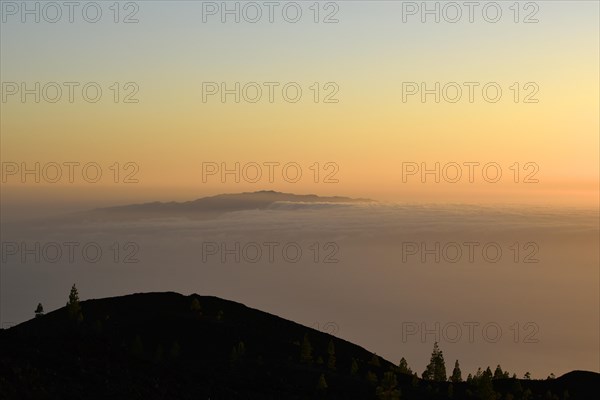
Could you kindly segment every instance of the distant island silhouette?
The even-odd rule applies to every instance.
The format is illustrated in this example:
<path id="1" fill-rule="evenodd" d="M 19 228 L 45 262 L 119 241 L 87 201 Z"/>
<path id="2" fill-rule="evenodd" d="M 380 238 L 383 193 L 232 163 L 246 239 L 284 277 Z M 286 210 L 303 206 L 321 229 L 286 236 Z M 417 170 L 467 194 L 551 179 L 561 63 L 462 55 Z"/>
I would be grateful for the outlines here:
<path id="1" fill-rule="evenodd" d="M 39 303 L 35 318 L 8 329 L 0 330 L 0 399 L 72 398 L 91 399 L 335 399 L 589 399 L 600 386 L 600 373 L 574 371 L 557 378 L 541 380 L 519 379 L 502 372 L 481 371 L 465 380 L 455 369 L 447 380 L 442 352 L 435 346 L 429 366 L 422 375 L 413 373 L 403 359 L 399 364 L 392 363 L 357 345 L 331 335 L 234 302 L 214 297 L 173 293 L 141 293 L 118 297 L 80 301 L 74 284 L 67 305 L 44 315 L 43 306 Z"/>
<path id="2" fill-rule="evenodd" d="M 351 204 L 373 202 L 375 200 L 337 196 L 320 196 L 313 194 L 304 195 L 263 190 L 263 191 L 223 194 L 183 202 L 155 202 L 100 208 L 76 214 L 71 217 L 101 221 L 103 220 L 122 219 L 185 217 L 198 219 L 213 218 L 228 212 L 251 210 L 265 210 L 279 202 L 321 204 Z"/>

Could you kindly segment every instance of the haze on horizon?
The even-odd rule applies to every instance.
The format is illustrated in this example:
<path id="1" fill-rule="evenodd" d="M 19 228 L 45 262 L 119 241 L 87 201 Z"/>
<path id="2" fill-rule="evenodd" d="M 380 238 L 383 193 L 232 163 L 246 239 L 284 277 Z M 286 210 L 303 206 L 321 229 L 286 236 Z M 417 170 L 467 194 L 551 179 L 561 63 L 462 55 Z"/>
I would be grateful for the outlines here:
<path id="1" fill-rule="evenodd" d="M 50 310 L 63 305 L 65 293 L 74 280 L 85 298 L 97 298 L 138 292 L 167 291 L 213 295 L 234 300 L 306 325 L 335 326 L 337 336 L 358 343 L 392 361 L 405 357 L 419 371 L 437 334 L 448 359 L 459 358 L 464 371 L 474 371 L 480 366 L 497 363 L 521 375 L 528 369 L 538 378 L 575 369 L 599 370 L 594 354 L 598 354 L 598 262 L 597 244 L 600 239 L 597 210 L 538 207 L 397 204 L 373 202 L 277 201 L 258 208 L 252 197 L 279 199 L 281 195 L 268 193 L 238 195 L 236 210 L 205 214 L 210 208 L 189 209 L 186 204 L 170 204 L 167 213 L 154 216 L 137 212 L 157 205 L 149 204 L 107 210 L 98 217 L 94 212 L 44 219 L 5 221 L 2 226 L 3 250 L 1 321 L 16 323 L 31 318 L 32 304 L 40 300 Z M 478 330 L 474 342 L 469 341 L 468 326 L 491 329 L 488 337 Z M 65 243 L 76 243 L 72 261 Z M 431 331 L 421 340 L 421 328 Z M 94 261 L 97 248 L 103 256 Z M 461 327 L 459 340 L 453 329 Z M 497 326 L 503 332 L 495 339 Z"/>

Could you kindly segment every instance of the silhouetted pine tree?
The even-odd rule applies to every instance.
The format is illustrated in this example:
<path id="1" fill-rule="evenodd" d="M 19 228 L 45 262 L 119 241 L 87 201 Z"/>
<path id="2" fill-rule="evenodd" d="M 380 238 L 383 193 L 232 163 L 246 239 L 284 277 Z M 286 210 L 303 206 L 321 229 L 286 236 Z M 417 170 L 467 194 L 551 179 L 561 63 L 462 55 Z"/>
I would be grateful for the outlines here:
<path id="1" fill-rule="evenodd" d="M 327 364 L 329 369 L 331 370 L 335 370 L 336 368 L 336 364 L 335 347 L 332 339 L 330 341 L 328 345 L 328 360 Z"/>
<path id="2" fill-rule="evenodd" d="M 446 372 L 445 362 L 443 356 L 443 352 L 439 348 L 439 347 L 436 341 L 434 345 L 431 357 L 430 362 L 426 368 L 422 375 L 423 379 L 427 380 L 440 381 L 446 381 L 447 377 Z"/>
<path id="3" fill-rule="evenodd" d="M 379 357 L 375 354 L 373 354 L 371 359 L 368 364 L 376 367 L 380 367 L 381 366 Z"/>
<path id="4" fill-rule="evenodd" d="M 452 375 L 450 378 L 451 381 L 455 383 L 462 382 L 462 376 L 458 360 L 457 361 L 456 359 L 454 368 L 452 374 Z"/>
<path id="5" fill-rule="evenodd" d="M 74 283 L 69 294 L 69 300 L 66 305 L 69 317 L 77 322 L 81 322 L 83 319 L 83 317 L 79 300 L 78 291 Z"/>
<path id="6" fill-rule="evenodd" d="M 141 339 L 139 335 L 136 335 L 136 336 L 133 341 L 131 347 L 131 354 L 135 357 L 141 358 L 143 355 L 143 345 Z"/>
<path id="7" fill-rule="evenodd" d="M 413 375 L 411 374 L 413 373 L 411 369 L 408 365 L 406 359 L 403 357 L 402 357 L 399 363 L 398 370 L 399 373 L 409 374 Z"/>
<path id="8" fill-rule="evenodd" d="M 305 334 L 303 340 L 301 347 L 300 354 L 300 360 L 301 362 L 310 364 L 313 360 L 312 353 L 312 347 L 309 340 L 308 335 L 309 334 Z"/>
<path id="9" fill-rule="evenodd" d="M 358 369 L 359 369 L 357 361 L 353 357 L 350 371 L 351 375 L 356 375 L 358 373 Z"/>
<path id="10" fill-rule="evenodd" d="M 35 311 L 35 317 L 38 318 L 43 316 L 44 315 L 44 311 L 43 307 L 41 303 L 38 303 L 37 307 Z"/>
<path id="11" fill-rule="evenodd" d="M 326 390 L 328 387 L 324 374 L 321 374 L 318 381 L 317 386 L 317 390 L 322 391 Z"/>
<path id="12" fill-rule="evenodd" d="M 385 372 L 382 380 L 381 385 L 376 388 L 376 394 L 378 399 L 385 400 L 396 400 L 400 399 L 400 392 L 397 387 L 397 379 L 395 373 L 391 371 Z"/>
<path id="13" fill-rule="evenodd" d="M 497 365 L 496 369 L 495 370 L 493 375 L 493 379 L 501 379 L 505 377 L 505 375 L 500 365 Z"/>
<path id="14" fill-rule="evenodd" d="M 191 303 L 190 308 L 190 310 L 198 316 L 201 316 L 202 314 L 202 310 L 201 305 L 198 299 L 196 298 L 194 298 Z"/>
<path id="15" fill-rule="evenodd" d="M 370 383 L 374 385 L 376 385 L 378 381 L 378 378 L 376 374 L 371 371 L 368 371 L 366 375 L 366 380 Z"/>

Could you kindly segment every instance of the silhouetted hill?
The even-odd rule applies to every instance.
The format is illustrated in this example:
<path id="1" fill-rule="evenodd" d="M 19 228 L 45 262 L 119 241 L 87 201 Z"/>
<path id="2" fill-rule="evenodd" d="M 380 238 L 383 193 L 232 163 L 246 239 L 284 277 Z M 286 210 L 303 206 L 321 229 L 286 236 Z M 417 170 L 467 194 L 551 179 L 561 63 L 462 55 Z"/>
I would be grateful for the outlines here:
<path id="1" fill-rule="evenodd" d="M 259 210 L 266 209 L 279 202 L 304 203 L 356 203 L 373 201 L 368 199 L 356 199 L 338 196 L 328 197 L 318 196 L 313 194 L 301 195 L 271 191 L 252 192 L 229 194 L 224 194 L 208 197 L 186 202 L 156 202 L 101 208 L 78 214 L 81 218 L 106 220 L 113 218 L 145 218 L 168 217 L 212 218 L 227 212 L 250 210 Z"/>
<path id="2" fill-rule="evenodd" d="M 384 373 L 394 370 L 403 399 L 447 399 L 449 384 L 423 381 L 411 375 L 398 373 L 394 366 L 361 347 L 330 335 L 237 303 L 213 297 L 172 293 L 149 293 L 85 301 L 81 302 L 83 319 L 78 321 L 70 316 L 66 307 L 0 332 L 0 399 L 54 398 L 59 399 L 293 399 L 375 399 L 378 386 L 385 388 Z M 531 381 L 508 379 L 494 381 L 494 389 L 503 393 L 512 392 L 516 399 L 524 398 L 527 389 L 531 390 L 531 399 L 557 394 L 561 400 L 566 390 L 572 399 L 591 397 L 582 394 L 597 391 L 600 375 L 591 372 L 575 371 L 553 380 Z M 482 398 L 483 388 L 458 382 L 451 389 L 454 398 Z M 335 360 L 332 364 L 328 352 L 330 340 L 334 346 Z M 322 374 L 327 388 L 317 388 Z"/>

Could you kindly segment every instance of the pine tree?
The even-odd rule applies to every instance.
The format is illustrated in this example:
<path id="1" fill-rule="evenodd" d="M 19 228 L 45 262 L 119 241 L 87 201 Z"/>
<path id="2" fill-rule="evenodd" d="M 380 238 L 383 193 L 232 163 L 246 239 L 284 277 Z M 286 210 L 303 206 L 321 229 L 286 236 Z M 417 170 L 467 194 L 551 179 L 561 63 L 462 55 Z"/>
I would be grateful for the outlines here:
<path id="1" fill-rule="evenodd" d="M 245 345 L 243 341 L 239 341 L 238 344 L 233 346 L 230 352 L 230 363 L 232 367 L 237 365 L 243 358 L 246 352 Z"/>
<path id="2" fill-rule="evenodd" d="M 357 361 L 353 357 L 350 371 L 351 375 L 356 375 L 358 373 L 358 369 L 359 369 Z"/>
<path id="3" fill-rule="evenodd" d="M 131 352 L 133 356 L 138 357 L 142 357 L 143 355 L 143 345 L 141 339 L 139 335 L 136 335 L 136 336 L 133 341 L 131 347 Z"/>
<path id="4" fill-rule="evenodd" d="M 482 371 L 481 367 L 478 367 L 478 371 L 477 369 L 475 376 L 472 378 L 477 381 L 477 380 L 481 379 L 483 375 L 483 371 Z"/>
<path id="5" fill-rule="evenodd" d="M 505 375 L 500 365 L 497 365 L 497 366 L 494 372 L 493 377 L 494 380 L 499 379 L 501 379 L 505 377 Z"/>
<path id="6" fill-rule="evenodd" d="M 366 375 L 366 380 L 370 383 L 374 385 L 376 385 L 378 381 L 378 378 L 376 374 L 371 371 L 368 371 Z"/>
<path id="7" fill-rule="evenodd" d="M 201 305 L 198 299 L 196 298 L 194 298 L 191 303 L 190 308 L 190 310 L 198 316 L 201 316 L 202 314 L 202 310 Z"/>
<path id="8" fill-rule="evenodd" d="M 476 392 L 480 399 L 493 400 L 496 398 L 492 382 L 493 375 L 489 366 L 483 373 L 480 368 L 478 371 L 479 379 L 476 380 Z"/>
<path id="9" fill-rule="evenodd" d="M 231 366 L 235 366 L 237 363 L 238 359 L 238 355 L 236 346 L 233 346 L 230 352 L 230 362 Z"/>
<path id="10" fill-rule="evenodd" d="M 450 380 L 455 383 L 462 382 L 462 376 L 458 360 L 457 361 L 456 359 L 455 364 Z"/>
<path id="11" fill-rule="evenodd" d="M 417 373 L 414 373 L 412 378 L 411 385 L 416 388 L 417 387 L 419 386 L 419 379 Z"/>
<path id="12" fill-rule="evenodd" d="M 326 390 L 328 387 L 327 383 L 326 382 L 324 374 L 321 374 L 318 381 L 317 386 L 317 390 L 322 391 Z"/>
<path id="13" fill-rule="evenodd" d="M 421 376 L 423 380 L 433 380 L 434 374 L 434 367 L 433 363 L 430 362 L 426 367 Z"/>
<path id="14" fill-rule="evenodd" d="M 242 341 L 240 341 L 237 346 L 237 349 L 238 357 L 241 358 L 244 356 L 246 351 L 244 342 Z"/>
<path id="15" fill-rule="evenodd" d="M 376 367 L 380 367 L 381 366 L 379 357 L 375 354 L 373 354 L 371 359 L 369 362 L 369 364 Z"/>
<path id="16" fill-rule="evenodd" d="M 486 379 L 491 380 L 493 378 L 493 374 L 490 367 L 488 366 L 484 372 L 483 371 L 482 377 Z"/>
<path id="17" fill-rule="evenodd" d="M 382 380 L 381 385 L 376 388 L 376 394 L 378 399 L 385 400 L 396 400 L 400 399 L 400 392 L 397 388 L 397 379 L 395 373 L 391 371 L 385 372 Z"/>
<path id="18" fill-rule="evenodd" d="M 447 379 L 445 363 L 442 351 L 438 349 L 438 353 L 437 360 L 435 367 L 434 380 L 439 381 L 446 381 Z"/>
<path id="19" fill-rule="evenodd" d="M 407 360 L 403 357 L 402 357 L 399 363 L 398 370 L 399 373 L 409 374 L 412 375 L 412 373 L 413 373 L 411 369 L 408 365 Z"/>
<path id="20" fill-rule="evenodd" d="M 313 360 L 312 353 L 312 347 L 309 340 L 308 335 L 309 334 L 305 334 L 303 340 L 301 347 L 300 356 L 300 360 L 301 362 L 310 364 Z"/>
<path id="21" fill-rule="evenodd" d="M 69 294 L 69 300 L 66 305 L 69 317 L 77 321 L 78 322 L 82 322 L 83 318 L 81 307 L 79 300 L 78 291 L 74 283 Z"/>
<path id="22" fill-rule="evenodd" d="M 443 352 L 439 348 L 439 347 L 436 341 L 434 345 L 430 361 L 422 375 L 423 379 L 427 380 L 442 381 L 447 381 L 445 362 L 443 356 Z"/>
<path id="23" fill-rule="evenodd" d="M 335 370 L 336 368 L 336 364 L 335 347 L 332 339 L 330 341 L 328 345 L 328 361 L 327 365 L 330 370 Z"/>
<path id="24" fill-rule="evenodd" d="M 43 307 L 41 303 L 38 303 L 37 307 L 35 311 L 35 317 L 38 318 L 43 316 L 44 315 L 44 311 Z"/>

